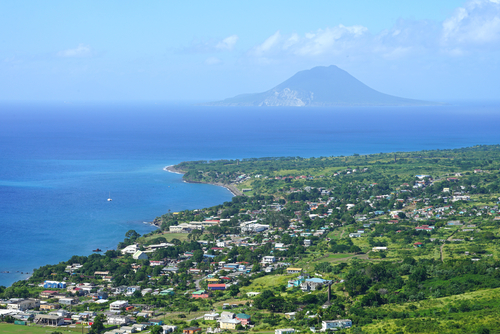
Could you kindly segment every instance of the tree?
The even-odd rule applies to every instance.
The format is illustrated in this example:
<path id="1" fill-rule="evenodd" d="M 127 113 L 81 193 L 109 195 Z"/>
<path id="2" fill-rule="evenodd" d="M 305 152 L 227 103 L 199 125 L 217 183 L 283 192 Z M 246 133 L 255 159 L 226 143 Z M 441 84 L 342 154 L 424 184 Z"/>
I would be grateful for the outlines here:
<path id="1" fill-rule="evenodd" d="M 237 296 L 240 291 L 238 285 L 234 284 L 232 284 L 229 289 L 230 293 L 231 296 L 233 297 Z"/>
<path id="2" fill-rule="evenodd" d="M 130 230 L 126 232 L 125 236 L 130 242 L 134 242 L 135 240 L 141 236 L 141 235 L 134 230 Z"/>
<path id="3" fill-rule="evenodd" d="M 103 330 L 104 330 L 104 324 L 103 326 L 104 319 L 104 315 L 100 314 L 96 316 L 89 332 L 90 333 L 98 333 Z"/>
<path id="4" fill-rule="evenodd" d="M 159 334 L 163 333 L 163 328 L 161 326 L 157 325 L 156 325 L 152 327 L 151 328 L 150 333 L 153 334 Z"/>
<path id="5" fill-rule="evenodd" d="M 350 247 L 349 251 L 350 253 L 354 253 L 356 254 L 361 252 L 361 250 L 358 246 L 354 245 Z"/>

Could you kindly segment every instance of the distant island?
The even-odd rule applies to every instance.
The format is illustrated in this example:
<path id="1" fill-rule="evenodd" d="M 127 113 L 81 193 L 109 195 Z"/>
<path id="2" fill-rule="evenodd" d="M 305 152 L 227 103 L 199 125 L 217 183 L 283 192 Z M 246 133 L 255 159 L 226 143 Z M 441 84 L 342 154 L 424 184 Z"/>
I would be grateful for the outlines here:
<path id="1" fill-rule="evenodd" d="M 211 106 L 334 106 L 408 106 L 439 105 L 439 103 L 404 98 L 388 95 L 377 91 L 369 87 L 345 71 L 332 64 L 330 67 L 320 66 L 299 72 L 284 82 L 265 92 L 252 94 L 243 94 L 220 101 L 204 103 L 200 105 Z"/>

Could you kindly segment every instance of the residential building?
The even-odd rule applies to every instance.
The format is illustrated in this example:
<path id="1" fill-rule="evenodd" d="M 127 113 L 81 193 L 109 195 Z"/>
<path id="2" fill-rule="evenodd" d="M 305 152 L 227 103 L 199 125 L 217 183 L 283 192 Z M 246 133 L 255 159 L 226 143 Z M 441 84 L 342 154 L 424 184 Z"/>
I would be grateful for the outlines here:
<path id="1" fill-rule="evenodd" d="M 287 274 L 295 274 L 300 273 L 302 272 L 302 268 L 287 268 Z"/>
<path id="2" fill-rule="evenodd" d="M 349 319 L 343 319 L 341 320 L 330 320 L 322 321 L 322 326 L 321 331 L 326 331 L 332 329 L 336 329 L 340 328 L 340 329 L 344 328 L 348 328 L 352 326 L 352 321 Z"/>
<path id="3" fill-rule="evenodd" d="M 235 327 L 239 325 L 242 323 L 238 320 L 234 319 L 221 319 L 220 322 L 220 328 L 222 329 L 226 329 L 233 330 L 237 328 Z"/>
<path id="4" fill-rule="evenodd" d="M 219 316 L 219 314 L 217 313 L 208 313 L 210 314 L 205 314 L 204 316 L 204 320 L 216 320 Z"/>
<path id="5" fill-rule="evenodd" d="M 140 251 L 138 251 L 133 254 L 133 258 L 136 260 L 147 260 L 148 258 L 147 254 L 145 252 L 138 250 Z"/>
<path id="6" fill-rule="evenodd" d="M 295 333 L 295 329 L 291 328 L 287 328 L 285 329 L 275 329 L 275 334 L 291 334 Z"/>
<path id="7" fill-rule="evenodd" d="M 127 307 L 128 305 L 128 301 L 124 300 L 117 300 L 119 301 L 112 302 L 110 305 L 110 311 L 121 311 L 121 309 Z"/>
<path id="8" fill-rule="evenodd" d="M 235 317 L 235 313 L 225 311 L 221 313 L 221 319 L 234 319 Z"/>
<path id="9" fill-rule="evenodd" d="M 226 288 L 226 284 L 208 284 L 207 286 L 208 290 L 225 290 Z"/>
<path id="10" fill-rule="evenodd" d="M 235 319 L 241 322 L 241 325 L 247 326 L 246 325 L 250 324 L 251 320 L 251 316 L 247 314 L 243 313 L 238 313 L 240 314 L 236 314 Z"/>
<path id="11" fill-rule="evenodd" d="M 125 325 L 131 323 L 131 321 L 129 317 L 120 315 L 108 315 L 107 318 L 107 322 L 108 324 L 117 325 Z"/>
<path id="12" fill-rule="evenodd" d="M 164 325 L 162 326 L 163 330 L 163 334 L 167 334 L 173 332 L 177 329 L 177 326 L 173 325 Z"/>
<path id="13" fill-rule="evenodd" d="M 271 264 L 275 262 L 276 262 L 276 260 L 275 256 L 264 256 L 262 259 L 262 263 L 265 264 Z"/>
<path id="14" fill-rule="evenodd" d="M 201 328 L 199 327 L 188 327 L 183 330 L 183 334 L 194 334 L 198 332 L 201 332 Z"/>

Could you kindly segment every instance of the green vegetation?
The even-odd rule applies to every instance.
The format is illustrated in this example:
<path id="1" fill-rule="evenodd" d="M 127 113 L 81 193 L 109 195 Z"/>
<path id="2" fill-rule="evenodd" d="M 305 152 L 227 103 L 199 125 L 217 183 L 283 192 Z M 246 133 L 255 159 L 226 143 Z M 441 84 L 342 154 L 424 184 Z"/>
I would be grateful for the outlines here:
<path id="1" fill-rule="evenodd" d="M 45 280 L 65 281 L 69 284 L 91 283 L 96 292 L 109 292 L 109 301 L 103 305 L 90 302 L 93 293 L 79 297 L 79 303 L 70 307 L 72 311 L 99 311 L 115 300 L 128 300 L 129 304 L 152 306 L 166 324 L 176 324 L 180 329 L 192 325 L 208 328 L 218 326 L 213 320 L 193 319 L 215 310 L 221 312 L 230 304 L 237 305 L 234 311 L 251 314 L 254 332 L 264 332 L 279 328 L 294 328 L 304 331 L 311 327 L 320 328 L 322 320 L 351 319 L 354 327 L 340 331 L 375 333 L 487 333 L 497 331 L 500 287 L 500 145 L 448 150 L 388 153 L 303 159 L 297 157 L 185 162 L 176 166 L 188 181 L 224 184 L 252 190 L 214 207 L 165 214 L 155 219 L 159 229 L 143 237 L 129 230 L 118 249 L 88 256 L 75 256 L 67 261 L 38 268 L 29 280 L 18 282 L 8 288 L 0 287 L 0 298 L 38 297 L 44 289 L 36 286 Z M 210 221 L 203 229 L 187 228 L 187 233 L 170 233 L 171 226 Z M 148 259 L 136 259 L 119 251 L 134 245 L 139 250 L 147 252 Z M 218 283 L 228 283 L 225 290 L 208 291 L 209 278 Z M 111 295 L 120 286 L 136 287 L 137 291 L 124 295 Z M 195 298 L 190 295 L 197 290 L 206 290 L 207 298 Z M 303 281 L 309 277 L 320 283 L 312 288 Z M 287 274 L 288 267 L 301 268 L 301 274 Z M 136 306 L 135 310 L 123 311 L 132 317 L 145 306 Z M 326 304 L 328 283 L 332 290 L 331 302 Z M 262 262 L 265 257 L 275 257 L 271 265 Z M 287 312 L 296 312 L 294 320 L 284 316 Z M 256 222 L 261 231 L 251 230 Z M 169 288 L 174 294 L 159 293 Z M 113 276 L 106 281 L 104 275 Z"/>

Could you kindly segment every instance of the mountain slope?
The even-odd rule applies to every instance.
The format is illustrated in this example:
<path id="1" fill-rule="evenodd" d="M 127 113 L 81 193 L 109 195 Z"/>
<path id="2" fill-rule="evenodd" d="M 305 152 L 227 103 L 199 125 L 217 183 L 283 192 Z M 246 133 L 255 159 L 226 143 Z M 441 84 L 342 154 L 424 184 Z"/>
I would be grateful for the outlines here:
<path id="1" fill-rule="evenodd" d="M 369 87 L 358 80 L 345 71 L 333 65 L 328 67 L 321 66 L 313 68 L 309 70 L 301 71 L 282 83 L 267 91 L 262 93 L 240 95 L 220 101 L 205 103 L 202 105 L 223 106 L 315 106 L 370 105 L 432 105 L 437 103 L 409 99 L 397 97 L 381 93 Z"/>

